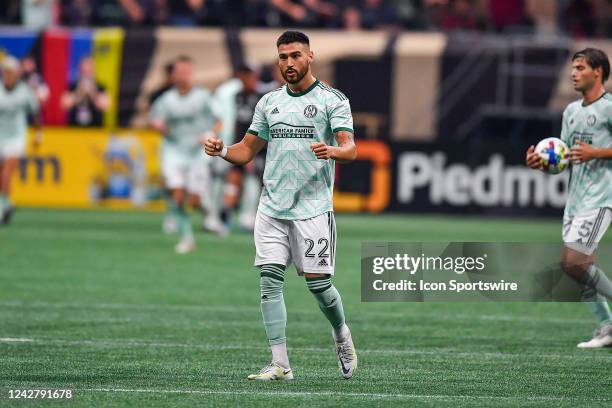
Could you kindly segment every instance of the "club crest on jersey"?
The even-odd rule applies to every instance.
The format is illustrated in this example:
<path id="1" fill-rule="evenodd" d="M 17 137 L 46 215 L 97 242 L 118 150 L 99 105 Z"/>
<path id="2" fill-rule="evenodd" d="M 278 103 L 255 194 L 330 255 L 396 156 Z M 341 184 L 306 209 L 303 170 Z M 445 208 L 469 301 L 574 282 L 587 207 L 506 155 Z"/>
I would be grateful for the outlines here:
<path id="1" fill-rule="evenodd" d="M 312 105 L 309 105 L 305 107 L 304 111 L 304 115 L 306 118 L 310 118 L 314 117 L 317 113 L 317 109 L 316 106 Z"/>
<path id="2" fill-rule="evenodd" d="M 587 119 L 587 124 L 592 127 L 596 122 L 596 116 L 594 115 L 589 115 Z"/>

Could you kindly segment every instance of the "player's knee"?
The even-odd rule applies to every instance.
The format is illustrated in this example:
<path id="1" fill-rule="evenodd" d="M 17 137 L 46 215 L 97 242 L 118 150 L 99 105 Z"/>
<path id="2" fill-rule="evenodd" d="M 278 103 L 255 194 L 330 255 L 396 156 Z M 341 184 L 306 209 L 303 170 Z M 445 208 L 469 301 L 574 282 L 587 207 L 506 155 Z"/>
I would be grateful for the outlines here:
<path id="1" fill-rule="evenodd" d="M 311 293 L 316 294 L 324 292 L 332 287 L 331 279 L 331 275 L 321 275 L 323 276 L 312 277 L 306 276 L 306 284 L 308 288 Z"/>
<path id="2" fill-rule="evenodd" d="M 185 193 L 183 189 L 174 189 L 172 193 L 172 197 L 175 203 L 179 205 L 184 205 L 186 197 L 185 198 Z"/>
<path id="3" fill-rule="evenodd" d="M 278 265 L 264 265 L 261 267 L 260 278 L 261 301 L 264 301 L 278 299 L 282 295 L 284 283 L 284 266 Z"/>
<path id="4" fill-rule="evenodd" d="M 585 283 L 588 278 L 588 270 L 590 266 L 590 263 L 577 263 L 565 261 L 566 262 L 561 262 L 561 267 L 562 271 L 573 279 L 580 283 Z"/>

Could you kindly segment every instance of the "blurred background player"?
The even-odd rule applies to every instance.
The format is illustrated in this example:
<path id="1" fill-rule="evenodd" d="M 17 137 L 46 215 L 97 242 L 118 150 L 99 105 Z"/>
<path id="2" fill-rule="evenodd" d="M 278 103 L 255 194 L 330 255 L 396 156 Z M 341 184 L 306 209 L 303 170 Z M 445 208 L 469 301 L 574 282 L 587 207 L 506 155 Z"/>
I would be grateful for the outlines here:
<path id="1" fill-rule="evenodd" d="M 180 56 L 175 60 L 173 68 L 173 87 L 157 99 L 151 110 L 151 126 L 164 135 L 161 151 L 161 164 L 165 185 L 172 193 L 171 206 L 169 210 L 178 221 L 180 240 L 175 249 L 177 253 L 186 253 L 197 249 L 186 210 L 187 203 L 201 210 L 203 201 L 207 199 L 209 171 L 207 158 L 202 154 L 201 145 L 207 138 L 220 132 L 222 125 L 220 114 L 210 91 L 202 87 L 193 85 L 193 62 L 189 56 Z"/>
<path id="2" fill-rule="evenodd" d="M 346 324 L 341 296 L 330 281 L 335 269 L 335 247 L 336 231 L 333 210 L 334 161 L 349 162 L 356 158 L 356 148 L 353 138 L 353 121 L 348 99 L 340 92 L 323 84 L 312 75 L 311 66 L 314 56 L 307 36 L 301 32 L 287 31 L 277 39 L 279 68 L 288 85 L 267 93 L 257 104 L 251 124 L 240 142 L 228 147 L 219 139 L 209 139 L 205 146 L 206 154 L 222 157 L 231 163 L 243 165 L 249 162 L 268 144 L 264 177 L 264 187 L 259 204 L 255 226 L 256 266 L 260 268 L 261 310 L 273 360 L 257 374 L 249 375 L 249 380 L 293 380 L 293 374 L 288 360 L 285 331 L 287 318 L 283 294 L 285 269 L 293 262 L 299 275 L 305 277 L 306 283 L 332 327 L 332 332 L 342 376 L 349 379 L 357 366 L 357 357 L 349 328 Z"/>
<path id="3" fill-rule="evenodd" d="M 18 165 L 20 158 L 24 156 L 27 142 L 28 115 L 38 113 L 39 107 L 38 100 L 30 88 L 21 79 L 21 71 L 19 61 L 11 56 L 5 58 L 2 64 L 2 84 L 0 88 L 0 224 L 9 224 L 14 207 L 10 199 L 11 180 L 14 172 Z M 39 135 L 35 138 L 39 141 Z"/>
<path id="4" fill-rule="evenodd" d="M 227 162 L 221 161 L 214 161 L 214 166 L 223 171 L 215 172 L 217 201 L 221 206 L 220 217 L 224 231 L 228 230 L 231 215 L 240 202 L 239 226 L 248 231 L 253 231 L 256 211 L 261 190 L 262 179 L 265 162 L 265 149 L 262 149 L 252 161 L 243 166 L 234 165 L 227 169 Z M 222 134 L 223 141 L 229 145 L 238 142 L 247 131 L 254 113 L 256 104 L 263 95 L 271 89 L 269 85 L 261 82 L 259 69 L 253 65 L 243 64 L 236 69 L 235 77 L 227 81 L 216 90 L 216 97 L 222 110 L 225 125 Z M 219 185 L 224 185 L 221 195 Z M 209 223 L 208 227 L 214 226 Z"/>
<path id="5" fill-rule="evenodd" d="M 104 86 L 96 81 L 95 76 L 94 64 L 91 57 L 86 57 L 81 60 L 79 64 L 79 76 L 76 81 L 71 84 L 69 88 L 62 96 L 61 102 L 64 109 L 68 114 L 68 121 L 70 125 L 85 127 L 100 127 L 103 123 L 103 114 L 111 107 L 111 100 Z"/>
<path id="6" fill-rule="evenodd" d="M 561 263 L 563 271 L 585 286 L 582 298 L 599 321 L 599 327 L 590 341 L 578 343 L 578 348 L 597 348 L 612 345 L 612 315 L 607 300 L 612 300 L 612 282 L 594 263 L 598 244 L 602 239 L 612 220 L 612 98 L 603 87 L 610 74 L 610 63 L 606 54 L 599 49 L 587 48 L 574 54 L 572 58 L 572 80 L 574 89 L 582 94 L 582 99 L 569 104 L 563 114 L 561 138 L 571 148 L 570 157 L 571 162 L 569 192 L 563 220 L 563 240 L 565 245 Z M 529 146 L 526 159 L 529 167 L 536 169 L 541 167 L 539 156 L 534 150 L 534 146 Z"/>

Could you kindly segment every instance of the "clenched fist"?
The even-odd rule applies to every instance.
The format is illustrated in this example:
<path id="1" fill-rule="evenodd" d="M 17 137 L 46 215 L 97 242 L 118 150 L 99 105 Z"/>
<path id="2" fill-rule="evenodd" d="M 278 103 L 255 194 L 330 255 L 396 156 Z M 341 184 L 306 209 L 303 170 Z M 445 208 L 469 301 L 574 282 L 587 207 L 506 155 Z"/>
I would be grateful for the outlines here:
<path id="1" fill-rule="evenodd" d="M 220 139 L 216 137 L 209 137 L 204 143 L 204 148 L 206 153 L 210 156 L 220 156 L 224 146 L 223 140 Z"/>
<path id="2" fill-rule="evenodd" d="M 319 143 L 313 143 L 310 147 L 313 152 L 317 158 L 318 159 L 326 160 L 332 158 L 332 153 L 334 148 L 333 146 L 329 146 L 323 143 L 317 142 Z"/>

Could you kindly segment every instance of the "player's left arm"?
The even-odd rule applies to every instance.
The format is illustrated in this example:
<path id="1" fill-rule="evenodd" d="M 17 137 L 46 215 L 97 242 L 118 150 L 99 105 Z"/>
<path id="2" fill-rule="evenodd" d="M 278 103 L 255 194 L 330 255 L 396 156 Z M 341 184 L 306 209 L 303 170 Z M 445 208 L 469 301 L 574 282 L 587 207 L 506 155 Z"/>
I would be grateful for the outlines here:
<path id="1" fill-rule="evenodd" d="M 352 115 L 349 101 L 340 91 L 335 91 L 327 113 L 330 126 L 335 136 L 337 146 L 332 146 L 319 142 L 311 145 L 311 149 L 319 160 L 333 159 L 341 163 L 352 162 L 356 157 L 356 148 L 354 140 Z"/>
<path id="2" fill-rule="evenodd" d="M 612 159 L 612 148 L 598 148 L 591 145 L 583 141 L 577 141 L 575 146 L 572 147 L 570 151 L 570 160 L 582 163 L 595 159 L 601 159 L 608 160 Z"/>
<path id="3" fill-rule="evenodd" d="M 356 146 L 354 142 L 354 137 L 352 132 L 345 130 L 341 130 L 335 133 L 335 138 L 337 142 L 337 146 L 330 146 L 323 143 L 315 143 L 311 145 L 311 149 L 315 154 L 317 158 L 322 160 L 333 159 L 340 163 L 345 163 L 353 161 L 356 157 Z"/>

